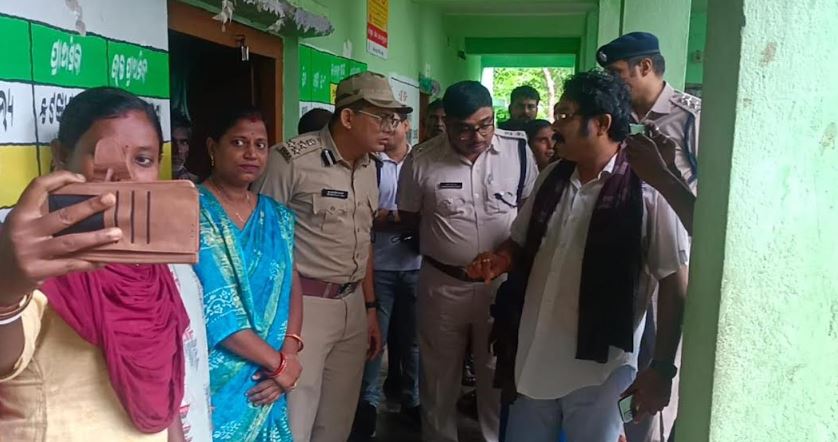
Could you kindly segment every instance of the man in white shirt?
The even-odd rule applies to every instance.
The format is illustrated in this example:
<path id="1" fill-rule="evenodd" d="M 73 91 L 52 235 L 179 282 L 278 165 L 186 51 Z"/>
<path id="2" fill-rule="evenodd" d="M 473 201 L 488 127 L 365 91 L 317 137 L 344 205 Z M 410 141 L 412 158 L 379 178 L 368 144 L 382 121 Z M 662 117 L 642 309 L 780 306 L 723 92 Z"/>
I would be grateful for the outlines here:
<path id="1" fill-rule="evenodd" d="M 460 390 L 462 368 L 467 342 L 471 339 L 475 365 L 478 416 L 483 437 L 487 442 L 498 441 L 500 405 L 499 391 L 492 386 L 494 362 L 486 345 L 491 325 L 489 311 L 496 287 L 466 276 L 465 267 L 478 252 L 495 248 L 507 238 L 519 205 L 530 193 L 537 174 L 537 167 L 523 133 L 496 130 L 491 93 L 477 81 L 462 81 L 449 87 L 444 96 L 446 132 L 414 148 L 400 173 L 397 203 L 401 220 L 406 226 L 417 226 L 423 258 L 417 289 L 417 319 L 420 349 L 422 422 L 423 440 L 431 442 L 454 442 L 458 441 L 456 405 Z"/>
<path id="2" fill-rule="evenodd" d="M 527 200 L 513 225 L 511 238 L 494 251 L 480 254 L 469 268 L 469 275 L 490 280 L 510 270 L 510 290 L 502 289 L 498 296 L 494 335 L 500 342 L 512 336 L 511 357 L 498 359 L 499 381 L 513 392 L 503 396 L 512 400 L 506 425 L 506 441 L 554 442 L 564 430 L 570 441 L 615 442 L 622 433 L 622 420 L 617 403 L 621 395 L 631 395 L 635 419 L 660 411 L 669 401 L 676 349 L 680 337 L 686 282 L 688 240 L 675 214 L 658 192 L 644 183 L 630 169 L 621 145 L 629 133 L 630 107 L 627 88 L 618 78 L 604 72 L 583 72 L 569 79 L 557 108 L 556 149 L 563 161 L 550 165 L 537 180 L 533 197 Z M 652 367 L 637 375 L 637 351 L 643 330 L 645 307 L 656 287 L 659 291 L 657 345 Z M 509 321 L 510 305 L 518 305 L 517 318 Z M 519 296 L 524 297 L 510 304 L 502 297 Z"/>

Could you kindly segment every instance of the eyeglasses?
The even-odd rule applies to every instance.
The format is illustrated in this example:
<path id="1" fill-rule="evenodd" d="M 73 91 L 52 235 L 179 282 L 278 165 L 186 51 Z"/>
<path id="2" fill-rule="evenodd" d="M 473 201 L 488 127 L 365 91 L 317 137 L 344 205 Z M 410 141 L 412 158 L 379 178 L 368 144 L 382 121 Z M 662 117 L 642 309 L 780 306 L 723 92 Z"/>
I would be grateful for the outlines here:
<path id="1" fill-rule="evenodd" d="M 472 126 L 463 124 L 454 126 L 454 131 L 457 135 L 459 140 L 465 140 L 473 138 L 477 134 L 484 138 L 488 136 L 495 127 L 494 121 L 488 123 L 484 123 L 478 126 Z"/>
<path id="2" fill-rule="evenodd" d="M 404 120 L 393 115 L 389 115 L 383 116 L 361 110 L 358 110 L 357 112 L 375 119 L 379 120 L 379 126 L 380 130 L 387 132 L 394 131 Z"/>
<path id="3" fill-rule="evenodd" d="M 576 116 L 580 114 L 572 112 L 571 112 L 557 112 L 554 116 L 555 120 L 564 122 L 567 121 Z"/>

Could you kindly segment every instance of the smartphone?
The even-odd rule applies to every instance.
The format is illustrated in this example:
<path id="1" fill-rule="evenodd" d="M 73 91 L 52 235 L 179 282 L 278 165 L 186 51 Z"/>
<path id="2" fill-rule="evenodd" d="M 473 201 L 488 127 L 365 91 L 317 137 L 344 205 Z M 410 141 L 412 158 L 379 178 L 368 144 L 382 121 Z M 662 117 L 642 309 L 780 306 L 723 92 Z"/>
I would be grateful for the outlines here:
<path id="1" fill-rule="evenodd" d="M 643 124 L 630 124 L 630 135 L 646 134 L 647 133 L 647 129 L 645 125 Z"/>
<path id="2" fill-rule="evenodd" d="M 67 185 L 51 192 L 41 209 L 42 214 L 58 211 L 106 193 L 114 194 L 116 200 L 115 205 L 103 211 L 91 215 L 82 221 L 59 232 L 56 236 L 90 232 L 112 227 L 121 228 L 123 235 L 119 241 L 78 252 L 74 256 L 96 262 L 141 264 L 164 263 L 196 263 L 199 246 L 199 211 L 198 192 L 193 183 L 181 180 L 167 181 L 135 182 L 128 181 L 77 183 Z"/>
<path id="3" fill-rule="evenodd" d="M 629 423 L 634 420 L 633 399 L 633 395 L 630 395 L 623 398 L 618 401 L 618 406 L 621 418 L 624 423 Z"/>

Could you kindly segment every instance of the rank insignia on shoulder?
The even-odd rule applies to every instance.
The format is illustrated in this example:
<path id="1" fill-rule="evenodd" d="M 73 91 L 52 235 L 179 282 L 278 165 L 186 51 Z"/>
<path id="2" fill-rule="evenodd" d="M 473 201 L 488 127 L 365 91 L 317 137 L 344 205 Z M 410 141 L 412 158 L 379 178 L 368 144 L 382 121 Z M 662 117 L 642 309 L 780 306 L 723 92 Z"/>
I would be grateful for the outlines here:
<path id="1" fill-rule="evenodd" d="M 316 135 L 308 135 L 296 138 L 295 138 L 279 145 L 277 149 L 282 156 L 289 162 L 309 153 L 319 150 L 322 144 Z"/>
<path id="2" fill-rule="evenodd" d="M 289 162 L 293 159 L 291 154 L 285 146 L 281 145 L 277 147 L 277 151 L 282 155 L 285 160 Z"/>
<path id="3" fill-rule="evenodd" d="M 677 92 L 679 93 L 674 94 L 671 99 L 672 103 L 683 109 L 695 114 L 700 112 L 702 103 L 701 99 L 688 94 L 681 92 Z"/>

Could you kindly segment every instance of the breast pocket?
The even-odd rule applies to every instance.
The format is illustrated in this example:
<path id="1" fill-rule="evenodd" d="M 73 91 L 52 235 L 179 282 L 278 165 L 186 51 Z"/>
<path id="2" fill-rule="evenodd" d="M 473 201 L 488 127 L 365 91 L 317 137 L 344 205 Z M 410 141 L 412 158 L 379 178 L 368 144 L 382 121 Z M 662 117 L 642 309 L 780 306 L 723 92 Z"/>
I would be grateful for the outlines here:
<path id="1" fill-rule="evenodd" d="M 461 191 L 450 189 L 437 189 L 435 193 L 435 211 L 442 216 L 447 218 L 454 217 L 461 214 L 464 214 L 466 209 L 466 202 L 464 197 L 460 193 Z"/>
<path id="2" fill-rule="evenodd" d="M 517 209 L 517 183 L 509 181 L 501 181 L 487 185 L 486 206 L 487 213 L 501 214 L 510 212 Z"/>
<path id="3" fill-rule="evenodd" d="M 347 199 L 333 198 L 315 194 L 312 197 L 312 205 L 315 218 L 320 224 L 321 229 L 325 232 L 332 233 L 338 233 L 342 225 L 342 220 L 351 215 L 350 210 L 350 205 Z"/>

